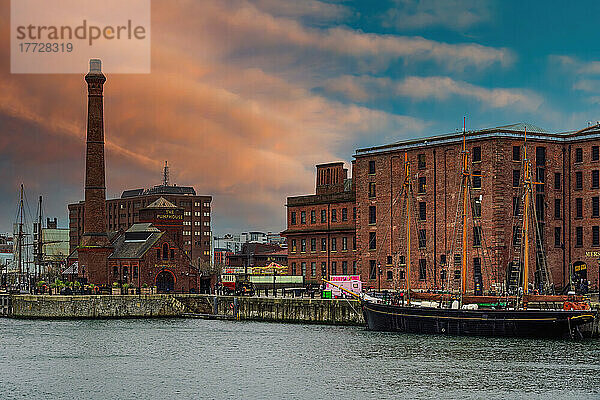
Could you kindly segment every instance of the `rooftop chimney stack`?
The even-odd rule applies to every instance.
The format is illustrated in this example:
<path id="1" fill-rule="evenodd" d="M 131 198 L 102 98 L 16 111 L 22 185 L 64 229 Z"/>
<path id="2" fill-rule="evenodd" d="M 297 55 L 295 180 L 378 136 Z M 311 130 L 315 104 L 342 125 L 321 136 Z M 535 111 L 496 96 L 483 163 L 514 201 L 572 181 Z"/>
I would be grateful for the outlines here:
<path id="1" fill-rule="evenodd" d="M 106 200 L 104 144 L 103 107 L 103 85 L 106 79 L 101 70 L 101 59 L 91 59 L 89 72 L 85 77 L 88 87 L 88 109 L 86 155 L 85 188 L 84 229 L 81 245 L 78 251 L 79 255 L 80 275 L 92 283 L 103 284 L 108 283 L 108 267 L 107 258 L 111 251 L 106 228 Z"/>

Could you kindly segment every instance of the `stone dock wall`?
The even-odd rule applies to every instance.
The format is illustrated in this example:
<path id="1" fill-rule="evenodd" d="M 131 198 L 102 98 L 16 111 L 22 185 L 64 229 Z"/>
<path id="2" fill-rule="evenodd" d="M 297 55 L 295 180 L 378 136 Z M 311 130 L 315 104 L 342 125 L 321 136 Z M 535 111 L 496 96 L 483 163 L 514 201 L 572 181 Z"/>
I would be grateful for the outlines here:
<path id="1" fill-rule="evenodd" d="M 184 294 L 176 295 L 85 295 L 63 296 L 33 295 L 0 295 L 1 316 L 36 319 L 123 318 L 181 317 L 189 316 L 216 317 L 224 319 L 341 325 L 363 325 L 364 321 L 357 301 L 347 300 L 288 298 L 242 297 Z"/>

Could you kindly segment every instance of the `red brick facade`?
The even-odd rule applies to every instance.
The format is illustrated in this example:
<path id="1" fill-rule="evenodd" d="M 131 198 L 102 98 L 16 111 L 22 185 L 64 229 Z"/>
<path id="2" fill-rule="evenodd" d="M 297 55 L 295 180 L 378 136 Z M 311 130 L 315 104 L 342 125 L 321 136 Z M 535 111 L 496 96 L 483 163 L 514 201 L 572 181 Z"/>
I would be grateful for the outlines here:
<path id="1" fill-rule="evenodd" d="M 198 270 L 190 266 L 189 259 L 185 253 L 166 232 L 143 256 L 138 259 L 109 257 L 109 282 L 127 283 L 139 288 L 145 284 L 149 286 L 158 286 L 159 291 L 163 291 L 159 284 L 159 274 L 170 274 L 173 279 L 173 289 L 168 291 L 185 292 L 196 292 L 198 288 Z"/>
<path id="2" fill-rule="evenodd" d="M 405 254 L 406 232 L 406 208 L 400 195 L 404 181 L 404 154 L 407 153 L 413 187 L 411 284 L 413 288 L 428 289 L 457 286 L 460 278 L 454 274 L 460 263 L 455 264 L 455 255 L 461 253 L 460 224 L 455 229 L 461 173 L 462 134 L 453 134 L 397 143 L 392 145 L 357 150 L 353 166 L 352 191 L 288 198 L 288 229 L 284 232 L 288 242 L 290 273 L 296 262 L 296 273 L 300 273 L 300 263 L 306 263 L 306 278 L 320 280 L 322 262 L 327 266 L 327 273 L 331 273 L 331 261 L 338 260 L 336 273 L 340 273 L 339 261 L 346 260 L 349 274 L 355 261 L 365 287 L 401 288 L 405 285 L 404 274 L 406 268 L 400 255 Z M 533 194 L 540 221 L 540 236 L 553 283 L 560 289 L 569 283 L 569 276 L 586 277 L 594 288 L 598 287 L 598 259 L 600 255 L 600 191 L 598 174 L 600 170 L 600 126 L 595 126 L 578 132 L 551 134 L 529 126 L 526 155 L 532 166 L 532 174 L 537 183 Z M 468 211 L 467 226 L 467 288 L 472 292 L 475 282 L 474 270 L 481 264 L 484 292 L 505 289 L 509 262 L 518 257 L 518 247 L 513 246 L 514 226 L 521 227 L 523 206 L 520 200 L 524 151 L 523 144 L 524 124 L 466 133 L 470 172 L 480 177 L 472 177 L 471 202 L 480 204 L 480 216 Z M 530 232 L 530 282 L 536 282 L 535 235 Z M 349 217 L 345 223 L 330 223 L 331 209 L 347 208 Z M 337 238 L 337 244 L 347 233 L 349 251 L 331 253 L 331 238 Z M 474 222 L 482 228 L 480 244 L 475 239 Z M 328 217 L 326 223 L 320 224 L 320 211 L 324 209 Z M 325 237 L 327 244 L 326 252 L 321 252 L 320 241 Z M 356 233 L 357 251 L 352 250 L 351 238 Z M 585 272 L 575 271 L 574 265 L 586 264 Z M 315 277 L 311 273 L 311 262 L 317 262 Z M 317 251 L 311 251 L 311 241 L 317 239 Z M 311 213 L 314 209 L 318 221 L 311 224 Z M 355 207 L 357 216 L 355 227 L 352 215 Z M 292 212 L 296 217 L 296 223 L 292 223 Z M 419 241 L 419 230 L 425 235 Z M 302 239 L 307 244 L 302 252 Z M 306 216 L 303 224 L 301 215 L 302 211 Z M 324 172 L 318 167 L 318 176 Z"/>
<path id="3" fill-rule="evenodd" d="M 288 249 L 288 273 L 292 275 L 304 275 L 306 283 L 321 284 L 321 279 L 333 275 L 357 273 L 355 231 L 355 220 L 356 216 L 354 190 L 351 181 L 347 179 L 347 170 L 343 168 L 343 162 L 317 165 L 317 174 L 316 195 L 289 197 L 287 203 L 287 230 L 282 233 L 286 238 Z"/>
<path id="4" fill-rule="evenodd" d="M 211 235 L 211 207 L 212 197 L 187 194 L 141 194 L 136 196 L 106 200 L 106 227 L 107 231 L 127 230 L 133 223 L 142 222 L 139 214 L 141 209 L 146 207 L 159 198 L 163 197 L 170 202 L 183 209 L 183 245 L 191 260 L 196 264 L 210 261 Z M 84 202 L 69 204 L 70 250 L 71 252 L 78 247 L 83 232 Z"/>

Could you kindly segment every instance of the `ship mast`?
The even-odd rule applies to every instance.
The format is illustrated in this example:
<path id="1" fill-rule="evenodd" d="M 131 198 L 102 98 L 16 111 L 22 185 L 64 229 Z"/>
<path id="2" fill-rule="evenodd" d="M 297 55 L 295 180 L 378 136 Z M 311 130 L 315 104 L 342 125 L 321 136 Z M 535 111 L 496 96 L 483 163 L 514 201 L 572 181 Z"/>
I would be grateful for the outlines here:
<path id="1" fill-rule="evenodd" d="M 23 198 L 23 183 L 20 187 L 19 212 L 19 228 L 17 241 L 18 247 L 18 260 L 19 258 L 18 268 L 17 283 L 19 292 L 21 290 L 23 265 L 22 259 L 23 255 L 23 213 L 24 209 Z"/>
<path id="2" fill-rule="evenodd" d="M 467 280 L 467 229 L 468 183 L 469 176 L 468 167 L 468 153 L 466 149 L 466 116 L 463 119 L 463 147 L 462 151 L 463 159 L 462 182 L 463 197 L 462 221 L 462 247 L 461 270 L 461 304 L 462 302 L 462 297 L 466 294 Z"/>
<path id="3" fill-rule="evenodd" d="M 405 169 L 405 173 L 404 188 L 403 190 L 406 195 L 406 248 L 407 252 L 406 257 L 406 277 L 405 277 L 407 296 L 407 305 L 410 301 L 411 265 L 411 231 L 410 226 L 411 210 L 410 203 L 412 191 L 411 192 L 410 171 L 410 165 L 408 161 L 408 157 L 405 151 L 405 159 L 404 163 Z"/>
<path id="4" fill-rule="evenodd" d="M 523 295 L 528 295 L 529 260 L 529 237 L 528 233 L 529 219 L 529 206 L 531 191 L 531 185 L 530 166 L 527 157 L 527 132 L 525 126 L 524 135 L 524 187 L 525 191 L 524 196 L 523 223 Z"/>

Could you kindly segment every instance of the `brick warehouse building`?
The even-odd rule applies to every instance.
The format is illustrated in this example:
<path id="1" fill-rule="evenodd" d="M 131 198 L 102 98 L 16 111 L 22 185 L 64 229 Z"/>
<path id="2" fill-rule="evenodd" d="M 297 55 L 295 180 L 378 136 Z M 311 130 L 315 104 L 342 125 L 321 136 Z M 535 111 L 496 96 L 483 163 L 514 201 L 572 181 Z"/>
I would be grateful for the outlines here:
<path id="1" fill-rule="evenodd" d="M 345 204 L 348 209 L 356 207 L 356 235 L 357 249 L 354 260 L 365 286 L 388 288 L 396 286 L 404 287 L 402 258 L 396 255 L 405 253 L 404 217 L 398 197 L 404 181 L 404 153 L 407 153 L 415 195 L 412 249 L 412 286 L 423 289 L 442 287 L 442 274 L 450 274 L 451 282 L 455 280 L 454 270 L 458 268 L 452 251 L 460 180 L 462 133 L 403 141 L 392 144 L 356 150 L 353 166 L 353 183 L 356 201 Z M 560 288 L 568 284 L 570 274 L 588 279 L 595 288 L 598 284 L 598 258 L 600 254 L 600 153 L 600 126 L 593 126 L 576 132 L 550 133 L 528 124 L 528 155 L 537 183 L 534 195 L 540 223 L 540 235 L 553 282 Z M 477 176 L 473 178 L 472 200 L 475 209 L 482 210 L 468 217 L 468 286 L 472 291 L 474 282 L 473 270 L 480 266 L 484 275 L 484 290 L 489 291 L 491 282 L 504 282 L 509 263 L 518 247 L 520 231 L 513 231 L 522 217 L 518 186 L 522 177 L 524 123 L 495 128 L 467 132 L 466 139 L 470 171 Z M 301 210 L 294 203 L 303 197 L 289 197 L 288 202 L 288 246 L 310 236 L 291 224 L 292 212 Z M 534 281 L 536 266 L 535 241 L 531 240 L 530 281 Z M 481 222 L 481 236 L 473 233 L 473 218 Z M 327 200 L 323 199 L 319 206 L 327 208 Z M 290 248 L 290 265 L 295 258 Z M 420 241 L 416 231 L 423 235 Z"/>
<path id="2" fill-rule="evenodd" d="M 106 227 L 107 231 L 126 230 L 135 223 L 140 222 L 140 210 L 162 197 L 183 209 L 183 246 L 193 263 L 197 265 L 201 262 L 209 262 L 211 255 L 211 208 L 212 196 L 197 195 L 193 187 L 170 185 L 166 181 L 162 184 L 148 189 L 136 189 L 124 191 L 120 198 L 106 200 Z M 80 243 L 83 230 L 83 222 L 85 201 L 69 204 L 70 252 L 76 249 Z"/>
<path id="3" fill-rule="evenodd" d="M 317 165 L 316 191 L 314 195 L 287 197 L 287 229 L 281 234 L 286 237 L 288 248 L 288 273 L 294 275 L 298 274 L 304 276 L 306 282 L 320 284 L 322 277 L 340 274 L 356 273 L 357 269 L 356 242 L 355 238 L 356 212 L 354 186 L 352 180 L 347 178 L 348 170 L 344 168 L 343 161 L 325 164 Z"/>

